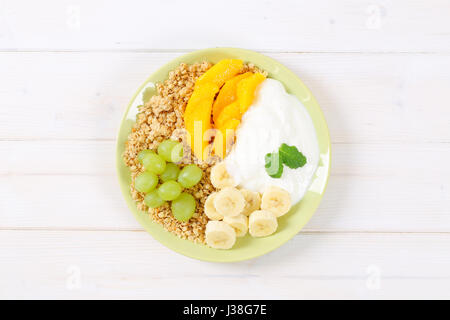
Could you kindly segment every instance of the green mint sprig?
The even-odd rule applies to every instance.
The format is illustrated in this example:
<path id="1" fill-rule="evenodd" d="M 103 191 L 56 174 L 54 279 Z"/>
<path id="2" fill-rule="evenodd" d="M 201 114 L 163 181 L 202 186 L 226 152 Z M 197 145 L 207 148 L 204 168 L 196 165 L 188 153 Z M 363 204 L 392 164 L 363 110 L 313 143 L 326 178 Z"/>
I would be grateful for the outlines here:
<path id="1" fill-rule="evenodd" d="M 288 145 L 284 143 L 280 146 L 279 151 L 279 153 L 283 164 L 287 166 L 292 169 L 297 169 L 295 168 L 303 167 L 306 163 L 307 161 L 305 156 L 294 146 L 288 146 Z"/>
<path id="2" fill-rule="evenodd" d="M 278 152 L 268 153 L 265 157 L 265 167 L 266 171 L 270 177 L 275 178 L 281 178 L 283 171 L 283 164 L 287 166 L 292 169 L 303 167 L 307 162 L 306 157 L 294 146 L 290 146 L 284 143 L 279 147 Z"/>

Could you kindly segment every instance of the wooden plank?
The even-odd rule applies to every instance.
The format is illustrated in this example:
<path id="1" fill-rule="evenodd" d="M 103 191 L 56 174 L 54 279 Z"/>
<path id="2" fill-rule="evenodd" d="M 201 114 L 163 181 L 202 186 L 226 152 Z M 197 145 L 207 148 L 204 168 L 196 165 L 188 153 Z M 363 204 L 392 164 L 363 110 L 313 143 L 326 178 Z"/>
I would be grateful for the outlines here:
<path id="1" fill-rule="evenodd" d="M 84 140 L 67 141 L 63 140 L 25 140 L 23 141 L 0 141 L 0 175 L 115 175 L 115 165 L 116 141 Z M 448 143 L 427 143 L 407 144 L 395 143 L 373 144 L 350 144 L 334 143 L 332 147 L 332 175 L 347 176 L 360 176 L 373 177 L 395 176 L 420 181 L 434 181 L 450 174 L 450 167 L 446 164 L 450 163 L 450 149 Z"/>
<path id="2" fill-rule="evenodd" d="M 147 298 L 170 299 L 184 298 L 199 299 L 263 299 L 372 298 L 450 298 L 450 256 L 444 253 L 450 250 L 450 234 L 347 234 L 305 233 L 295 238 L 280 248 L 260 258 L 233 264 L 214 264 L 193 260 L 172 252 L 155 241 L 145 232 L 78 232 L 34 231 L 0 231 L 0 251 L 2 255 L 2 272 L 0 276 L 0 298 Z"/>
<path id="3" fill-rule="evenodd" d="M 304 230 L 359 231 L 420 231 L 446 232 L 450 231 L 450 219 L 449 215 L 450 197 L 447 185 L 443 186 L 435 182 L 410 181 L 397 177 L 374 178 L 357 176 L 332 176 L 325 196 L 317 212 Z M 141 229 L 126 206 L 118 187 L 115 176 L 70 176 L 27 175 L 29 176 L 4 176 L 0 181 L 0 212 L 0 228 L 100 229 L 117 230 L 123 229 L 130 230 Z"/>
<path id="4" fill-rule="evenodd" d="M 315 95 L 325 114 L 333 142 L 343 143 L 428 142 L 450 142 L 450 109 L 446 101 L 450 100 L 450 55 L 401 54 L 391 55 L 343 54 L 269 54 L 274 58 L 282 62 L 302 78 Z M 149 74 L 179 54 L 175 53 L 98 53 L 0 53 L 0 69 L 3 75 L 0 79 L 0 93 L 2 126 L 0 126 L 0 140 L 47 139 L 114 139 L 124 110 L 134 92 Z"/>
<path id="5" fill-rule="evenodd" d="M 322 205 L 304 230 L 359 231 L 450 231 L 450 179 L 450 150 L 445 143 L 411 145 L 405 144 L 334 144 L 332 152 L 332 174 Z M 0 148 L 0 183 L 0 228 L 76 228 L 141 230 L 128 210 L 120 193 L 115 174 L 114 141 L 2 141 Z"/>
<path id="6" fill-rule="evenodd" d="M 72 53 L 2 53 L 0 57 L 0 68 L 4 74 L 1 78 L 0 96 L 3 100 L 0 115 L 4 121 L 0 129 L 0 139 L 114 139 L 123 113 L 129 101 L 142 82 L 160 66 L 179 54 L 149 54 L 95 53 L 84 54 Z"/>
<path id="7" fill-rule="evenodd" d="M 23 141 L 0 141 L 0 175 L 100 175 L 115 175 L 115 169 L 116 141 L 82 140 L 25 140 Z"/>
<path id="8" fill-rule="evenodd" d="M 311 1 L 286 0 L 282 1 L 248 1 L 230 0 L 226 2 L 207 2 L 200 0 L 155 2 L 134 0 L 128 1 L 126 5 L 107 1 L 95 1 L 81 0 L 71 3 L 49 0 L 32 3 L 22 1 L 2 0 L 0 50 L 128 50 L 189 49 L 210 46 L 224 46 L 283 51 L 327 51 L 340 52 L 344 51 L 371 52 L 413 51 L 422 52 L 450 51 L 450 23 L 448 19 L 450 4 L 445 0 L 422 1 L 418 0 L 379 1 L 375 2 L 348 0 L 336 2 L 331 0 Z"/>
<path id="9" fill-rule="evenodd" d="M 7 175 L 0 178 L 0 197 L 1 201 L 0 208 L 0 227 L 5 228 L 61 228 L 65 229 L 96 228 L 116 230 L 121 229 L 141 229 L 137 222 L 129 211 L 120 192 L 116 176 L 99 176 L 65 175 L 58 176 L 48 175 L 29 175 L 21 176 Z"/>

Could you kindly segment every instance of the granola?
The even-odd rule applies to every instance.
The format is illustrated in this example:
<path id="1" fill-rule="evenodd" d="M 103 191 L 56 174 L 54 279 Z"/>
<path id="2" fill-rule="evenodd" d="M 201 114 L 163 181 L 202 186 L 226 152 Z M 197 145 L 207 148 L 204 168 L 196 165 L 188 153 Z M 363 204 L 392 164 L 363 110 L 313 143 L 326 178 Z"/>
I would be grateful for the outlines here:
<path id="1" fill-rule="evenodd" d="M 123 156 L 124 161 L 131 171 L 131 181 L 130 189 L 132 197 L 136 202 L 139 210 L 148 212 L 153 220 L 161 225 L 167 230 L 182 238 L 201 243 L 205 243 L 205 228 L 209 220 L 204 211 L 204 204 L 208 196 L 217 190 L 210 181 L 210 170 L 217 160 L 214 156 L 207 162 L 200 163 L 190 152 L 186 152 L 181 166 L 191 163 L 197 163 L 203 172 L 202 180 L 194 187 L 183 190 L 194 196 L 197 202 L 196 211 L 193 217 L 187 222 L 178 221 L 172 214 L 170 207 L 167 203 L 156 209 L 149 208 L 144 202 L 145 194 L 136 190 L 134 183 L 136 177 L 145 170 L 137 158 L 138 153 L 145 149 L 155 150 L 161 142 L 169 138 L 174 140 L 183 141 L 183 134 L 184 126 L 183 113 L 192 94 L 196 80 L 213 65 L 208 62 L 203 62 L 190 65 L 183 63 L 169 73 L 168 79 L 161 83 L 157 84 L 157 95 L 153 95 L 139 110 L 136 121 L 128 138 Z M 256 72 L 262 72 L 252 64 L 245 64 L 242 73 L 249 71 Z M 187 146 L 185 150 L 190 150 Z"/>

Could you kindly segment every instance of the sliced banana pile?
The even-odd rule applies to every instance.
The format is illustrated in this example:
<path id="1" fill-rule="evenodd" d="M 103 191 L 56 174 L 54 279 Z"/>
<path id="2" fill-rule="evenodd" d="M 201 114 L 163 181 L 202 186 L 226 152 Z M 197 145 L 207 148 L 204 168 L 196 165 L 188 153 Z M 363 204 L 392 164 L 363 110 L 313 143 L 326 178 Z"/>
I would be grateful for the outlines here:
<path id="1" fill-rule="evenodd" d="M 277 218 L 287 213 L 291 207 L 291 201 L 289 193 L 281 188 L 273 186 L 268 188 L 261 196 L 259 193 L 244 189 L 237 189 L 234 180 L 228 173 L 224 161 L 214 166 L 211 170 L 211 182 L 219 191 L 211 194 L 206 200 L 204 209 L 205 213 L 210 220 L 206 227 L 206 242 L 209 247 L 220 249 L 229 249 L 233 247 L 237 237 L 244 237 L 249 232 L 252 237 L 264 237 L 273 234 L 277 229 L 278 225 Z"/>

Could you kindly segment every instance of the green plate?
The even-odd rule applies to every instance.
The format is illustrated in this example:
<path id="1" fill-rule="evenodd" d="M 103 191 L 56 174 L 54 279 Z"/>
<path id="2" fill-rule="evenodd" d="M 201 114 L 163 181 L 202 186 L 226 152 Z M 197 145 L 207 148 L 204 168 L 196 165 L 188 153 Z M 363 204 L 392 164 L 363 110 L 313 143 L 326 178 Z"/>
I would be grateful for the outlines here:
<path id="1" fill-rule="evenodd" d="M 118 135 L 116 161 L 120 186 L 125 199 L 131 211 L 144 228 L 157 240 L 169 248 L 184 255 L 197 259 L 216 262 L 230 262 L 250 259 L 267 253 L 280 246 L 298 233 L 313 215 L 319 204 L 327 184 L 330 168 L 330 139 L 326 122 L 318 104 L 310 91 L 296 75 L 278 62 L 264 55 L 248 50 L 232 48 L 211 48 L 192 52 L 175 59 L 161 68 L 148 78 L 133 97 L 125 112 Z M 246 62 L 250 62 L 267 71 L 270 77 L 282 82 L 287 90 L 298 97 L 306 107 L 314 123 L 319 143 L 320 153 L 320 162 L 313 181 L 303 200 L 292 208 L 290 212 L 279 219 L 279 227 L 276 233 L 268 237 L 262 238 L 253 238 L 248 235 L 242 238 L 238 238 L 234 247 L 229 250 L 219 250 L 178 238 L 171 233 L 166 231 L 158 224 L 151 221 L 148 214 L 138 210 L 135 203 L 131 197 L 129 187 L 131 179 L 129 170 L 122 161 L 122 154 L 125 148 L 125 143 L 135 121 L 137 112 L 137 106 L 142 104 L 142 94 L 147 88 L 147 95 L 156 93 L 155 84 L 166 79 L 169 72 L 174 69 L 182 62 L 190 64 L 206 60 L 215 63 L 225 58 L 238 58 Z"/>

